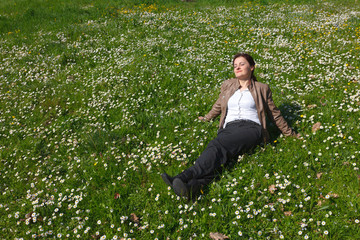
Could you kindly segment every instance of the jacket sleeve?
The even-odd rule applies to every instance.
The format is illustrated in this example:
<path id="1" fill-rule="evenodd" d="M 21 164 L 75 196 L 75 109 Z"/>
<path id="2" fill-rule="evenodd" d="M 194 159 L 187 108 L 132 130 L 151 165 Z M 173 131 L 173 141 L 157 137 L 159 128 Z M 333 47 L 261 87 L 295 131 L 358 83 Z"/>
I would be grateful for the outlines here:
<path id="1" fill-rule="evenodd" d="M 205 115 L 205 120 L 208 121 L 209 121 L 215 118 L 221 114 L 221 99 L 223 95 L 224 83 L 221 87 L 221 91 L 217 100 L 213 105 L 211 110 Z"/>
<path id="2" fill-rule="evenodd" d="M 281 114 L 280 110 L 277 108 L 273 101 L 272 97 L 272 93 L 269 86 L 268 87 L 266 93 L 266 108 L 268 117 L 273 121 L 282 133 L 286 136 L 290 136 L 295 135 L 295 133 L 290 127 L 284 118 Z"/>

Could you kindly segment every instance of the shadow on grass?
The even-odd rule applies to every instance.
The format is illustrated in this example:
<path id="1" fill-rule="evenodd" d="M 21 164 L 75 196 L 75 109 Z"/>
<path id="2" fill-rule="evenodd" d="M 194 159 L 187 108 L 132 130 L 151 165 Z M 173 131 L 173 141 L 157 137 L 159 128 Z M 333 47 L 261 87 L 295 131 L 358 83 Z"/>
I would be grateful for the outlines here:
<path id="1" fill-rule="evenodd" d="M 293 103 L 284 103 L 278 106 L 280 110 L 282 115 L 285 119 L 289 126 L 294 128 L 293 129 L 297 132 L 298 132 L 296 128 L 293 127 L 297 121 L 301 119 L 299 112 L 301 111 L 301 107 L 297 104 Z M 270 135 L 270 143 L 274 143 L 275 140 L 279 137 L 281 133 L 279 129 L 277 127 L 272 121 L 269 120 L 267 121 L 268 131 Z"/>

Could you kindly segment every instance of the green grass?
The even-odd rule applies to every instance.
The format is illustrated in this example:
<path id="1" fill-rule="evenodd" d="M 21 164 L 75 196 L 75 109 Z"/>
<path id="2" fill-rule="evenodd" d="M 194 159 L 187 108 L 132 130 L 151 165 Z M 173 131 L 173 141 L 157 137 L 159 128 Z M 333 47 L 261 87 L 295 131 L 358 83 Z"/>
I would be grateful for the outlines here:
<path id="1" fill-rule="evenodd" d="M 54 238 L 75 239 L 133 238 L 138 239 L 209 239 L 210 232 L 219 232 L 233 239 L 360 239 L 359 222 L 359 113 L 360 102 L 359 67 L 360 8 L 356 0 L 345 3 L 336 0 L 320 1 L 204 1 L 189 2 L 167 1 L 132 2 L 128 1 L 6 1 L 0 3 L 0 188 L 0 237 L 4 239 Z M 204 123 L 195 120 L 208 112 L 216 99 L 223 81 L 232 77 L 231 57 L 240 50 L 251 53 L 257 62 L 256 74 L 259 81 L 270 84 L 275 102 L 291 126 L 303 135 L 302 139 L 284 138 L 274 125 L 270 127 L 273 142 L 244 156 L 231 168 L 225 169 L 219 180 L 212 182 L 196 202 L 187 202 L 177 197 L 162 181 L 160 175 L 164 171 L 174 175 L 191 166 L 209 141 L 216 136 L 218 120 Z M 314 133 L 312 128 L 318 121 L 322 127 Z"/>

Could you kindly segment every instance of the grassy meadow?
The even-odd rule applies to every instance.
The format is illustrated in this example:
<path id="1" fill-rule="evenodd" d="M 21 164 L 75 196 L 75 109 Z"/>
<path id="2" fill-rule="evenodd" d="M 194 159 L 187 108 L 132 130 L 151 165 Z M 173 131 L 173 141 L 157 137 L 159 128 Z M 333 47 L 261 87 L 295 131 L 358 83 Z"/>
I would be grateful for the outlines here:
<path id="1" fill-rule="evenodd" d="M 200 0 L 195 2 L 167 1 L 110 1 L 1 0 L 0 8 L 0 239 L 216 239 L 214 233 L 233 239 L 360 239 L 360 175 L 359 170 L 360 100 L 360 4 L 357 0 L 279 1 L 275 0 L 231 1 Z M 240 158 L 234 166 L 226 168 L 220 178 L 209 185 L 197 200 L 189 202 L 176 196 L 161 179 L 160 174 L 165 171 L 174 175 L 191 166 L 210 140 L 216 136 L 218 121 L 200 122 L 196 117 L 205 115 L 217 99 L 222 81 L 234 77 L 230 59 L 237 52 L 249 52 L 257 63 L 255 72 L 258 80 L 270 85 L 274 100 L 288 122 L 302 137 L 298 139 L 283 137 L 274 125 L 270 126 L 271 142 Z"/>

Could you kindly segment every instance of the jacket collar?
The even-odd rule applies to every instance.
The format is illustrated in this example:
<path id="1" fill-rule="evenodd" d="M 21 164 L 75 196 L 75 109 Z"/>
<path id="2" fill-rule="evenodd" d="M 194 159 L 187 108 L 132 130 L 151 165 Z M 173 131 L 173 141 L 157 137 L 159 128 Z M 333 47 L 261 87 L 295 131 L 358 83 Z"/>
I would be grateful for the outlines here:
<path id="1" fill-rule="evenodd" d="M 248 88 L 249 88 L 250 91 L 254 86 L 255 82 L 252 78 L 251 81 L 251 83 Z"/>
<path id="2" fill-rule="evenodd" d="M 239 90 L 240 84 L 237 78 L 233 78 L 232 81 L 234 82 L 234 86 L 237 90 L 238 88 Z M 253 88 L 254 86 L 254 82 L 256 82 L 252 79 L 251 78 L 251 82 L 249 86 L 248 85 L 249 90 Z"/>

